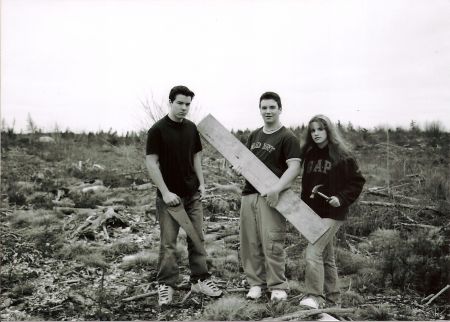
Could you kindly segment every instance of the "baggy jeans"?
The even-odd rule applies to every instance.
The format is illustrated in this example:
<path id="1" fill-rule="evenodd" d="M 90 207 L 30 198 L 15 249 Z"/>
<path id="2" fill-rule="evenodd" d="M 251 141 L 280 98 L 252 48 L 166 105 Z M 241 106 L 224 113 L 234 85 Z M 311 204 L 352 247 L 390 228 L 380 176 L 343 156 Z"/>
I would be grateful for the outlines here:
<path id="1" fill-rule="evenodd" d="M 284 242 L 286 234 L 286 220 L 277 210 L 269 206 L 264 197 L 256 193 L 254 194 L 246 195 L 242 197 L 240 214 L 240 250 L 243 269 L 250 286 L 259 286 L 270 290 L 279 289 L 289 289 L 285 274 L 285 259 Z"/>
<path id="2" fill-rule="evenodd" d="M 158 196 L 156 200 L 156 208 L 159 219 L 160 231 L 160 244 L 157 279 L 159 283 L 169 285 L 173 287 L 177 284 L 179 276 L 179 269 L 176 256 L 176 250 L 177 238 L 180 226 L 167 211 L 168 205 L 164 202 L 162 198 Z M 187 238 L 189 264 L 191 272 L 191 282 L 194 283 L 200 279 L 203 280 L 209 277 L 208 269 L 206 261 L 206 254 L 204 249 L 197 249 L 188 236 Z M 182 202 L 185 210 L 189 217 L 196 231 L 202 242 L 204 241 L 203 228 L 203 211 L 199 193 L 195 193 L 191 198 L 182 198 Z"/>
<path id="3" fill-rule="evenodd" d="M 313 244 L 309 243 L 306 249 L 306 269 L 305 274 L 306 294 L 318 297 L 327 298 L 333 301 L 339 300 L 339 292 L 337 268 L 335 262 L 334 241 L 334 237 L 339 229 L 344 222 L 328 218 L 321 219 L 332 224 L 329 230 Z"/>

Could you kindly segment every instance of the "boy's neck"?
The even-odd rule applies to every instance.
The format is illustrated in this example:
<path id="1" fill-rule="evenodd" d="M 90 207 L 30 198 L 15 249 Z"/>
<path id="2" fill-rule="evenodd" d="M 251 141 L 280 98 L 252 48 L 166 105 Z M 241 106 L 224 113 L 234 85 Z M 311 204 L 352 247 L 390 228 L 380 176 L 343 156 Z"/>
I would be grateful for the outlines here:
<path id="1" fill-rule="evenodd" d="M 183 119 L 178 118 L 169 112 L 168 115 L 169 118 L 173 121 L 177 123 L 182 123 L 183 121 Z"/>
<path id="2" fill-rule="evenodd" d="M 277 122 L 269 124 L 265 123 L 263 129 L 266 132 L 274 132 L 281 128 L 282 126 L 281 122 Z"/>

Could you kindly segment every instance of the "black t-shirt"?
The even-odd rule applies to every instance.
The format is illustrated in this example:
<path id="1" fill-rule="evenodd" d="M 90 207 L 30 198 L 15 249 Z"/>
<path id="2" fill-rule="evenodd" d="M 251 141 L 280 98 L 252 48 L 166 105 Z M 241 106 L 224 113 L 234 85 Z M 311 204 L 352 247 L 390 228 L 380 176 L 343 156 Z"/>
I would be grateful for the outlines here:
<path id="1" fill-rule="evenodd" d="M 158 155 L 160 169 L 165 183 L 170 191 L 181 197 L 190 197 L 196 192 L 199 186 L 199 182 L 195 172 L 193 158 L 196 153 L 201 151 L 202 147 L 199 134 L 194 123 L 186 119 L 179 123 L 172 120 L 167 115 L 154 124 L 148 132 L 146 150 L 147 155 L 154 154 Z M 162 195 L 158 188 L 158 195 Z"/>
<path id="2" fill-rule="evenodd" d="M 277 177 L 281 177 L 288 167 L 286 161 L 290 159 L 295 159 L 300 161 L 300 145 L 298 140 L 294 133 L 283 126 L 276 132 L 269 134 L 264 133 L 263 128 L 260 128 L 252 132 L 249 137 L 246 145 L 248 149 L 264 163 Z M 246 195 L 258 192 L 247 180 L 246 182 L 242 194 Z"/>

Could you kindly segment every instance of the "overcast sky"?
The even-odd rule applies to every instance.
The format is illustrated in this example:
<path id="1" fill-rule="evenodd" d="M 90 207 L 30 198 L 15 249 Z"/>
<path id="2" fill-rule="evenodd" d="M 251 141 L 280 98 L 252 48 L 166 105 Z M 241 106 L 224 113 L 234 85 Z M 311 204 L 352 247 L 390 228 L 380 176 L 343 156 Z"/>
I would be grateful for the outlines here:
<path id="1" fill-rule="evenodd" d="M 439 119 L 448 131 L 450 127 L 450 0 L 371 0 L 221 1 L 159 0 L 1 0 L 1 105 L 2 117 L 10 127 L 14 121 L 16 130 L 25 129 L 28 113 L 39 127 L 50 130 L 57 124 L 62 129 L 93 131 L 112 128 L 120 133 L 130 130 L 139 130 L 146 126 L 141 101 L 154 98 L 157 102 L 166 102 L 170 87 L 181 84 L 190 87 L 196 94 L 192 105 L 201 111 L 195 115 L 197 121 L 207 113 L 211 113 L 229 129 L 257 128 L 262 122 L 258 112 L 258 97 L 266 90 L 280 93 L 283 105 L 282 122 L 287 125 L 305 124 L 314 114 L 322 113 L 334 120 L 370 128 L 379 125 L 408 126 L 412 119 L 422 124 Z"/>

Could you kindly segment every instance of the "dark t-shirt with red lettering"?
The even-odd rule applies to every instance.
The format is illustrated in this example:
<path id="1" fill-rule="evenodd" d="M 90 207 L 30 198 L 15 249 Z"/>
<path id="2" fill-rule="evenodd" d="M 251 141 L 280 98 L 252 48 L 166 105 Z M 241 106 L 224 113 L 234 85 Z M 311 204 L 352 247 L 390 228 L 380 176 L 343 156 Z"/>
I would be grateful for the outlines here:
<path id="1" fill-rule="evenodd" d="M 194 170 L 194 165 L 193 158 L 196 153 L 202 150 L 202 147 L 199 134 L 194 123 L 186 119 L 180 123 L 172 121 L 167 115 L 154 124 L 148 132 L 146 150 L 147 155 L 154 154 L 158 155 L 161 172 L 165 183 L 170 191 L 181 197 L 190 197 L 196 192 L 199 186 L 198 178 Z M 159 189 L 157 195 L 161 196 Z"/>
<path id="2" fill-rule="evenodd" d="M 292 131 L 283 126 L 276 132 L 269 134 L 265 134 L 262 127 L 252 132 L 249 137 L 246 145 L 248 149 L 264 163 L 277 177 L 281 177 L 288 167 L 286 161 L 290 159 L 295 159 L 300 161 L 300 145 L 298 139 Z M 259 192 L 246 180 L 242 194 L 246 195 Z"/>

